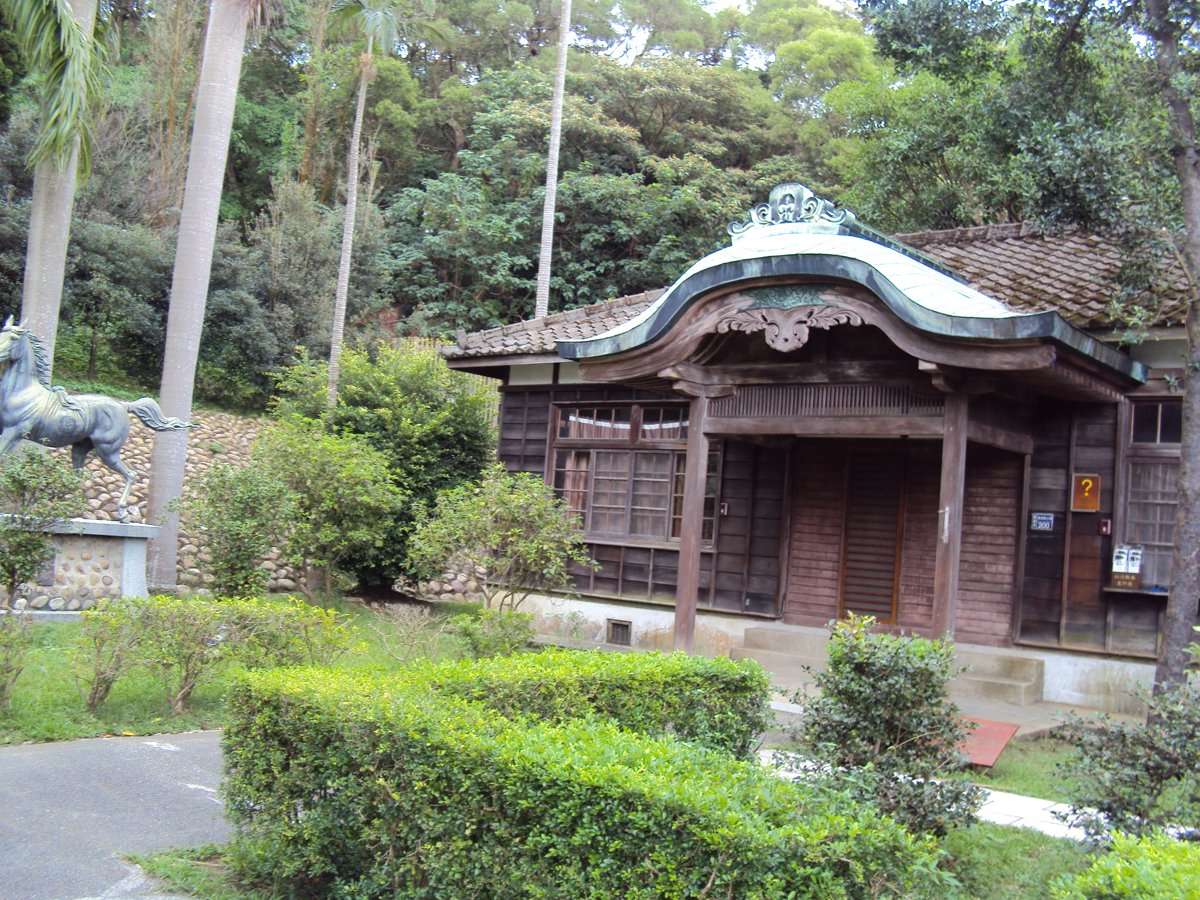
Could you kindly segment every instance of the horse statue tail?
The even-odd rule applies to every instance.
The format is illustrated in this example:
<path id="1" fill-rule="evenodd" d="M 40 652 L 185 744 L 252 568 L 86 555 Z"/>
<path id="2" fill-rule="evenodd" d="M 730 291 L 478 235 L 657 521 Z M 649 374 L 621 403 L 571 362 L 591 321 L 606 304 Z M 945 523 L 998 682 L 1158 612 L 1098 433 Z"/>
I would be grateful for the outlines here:
<path id="1" fill-rule="evenodd" d="M 189 423 L 174 417 L 166 417 L 157 403 L 149 397 L 144 397 L 125 404 L 128 411 L 133 413 L 148 427 L 156 431 L 177 430 L 196 427 L 193 423 Z"/>

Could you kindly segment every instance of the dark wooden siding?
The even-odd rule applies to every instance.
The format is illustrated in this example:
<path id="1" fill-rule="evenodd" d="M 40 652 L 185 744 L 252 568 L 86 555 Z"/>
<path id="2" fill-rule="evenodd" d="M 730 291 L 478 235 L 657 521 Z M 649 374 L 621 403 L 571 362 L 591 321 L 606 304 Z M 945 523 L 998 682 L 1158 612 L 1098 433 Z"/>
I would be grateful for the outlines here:
<path id="1" fill-rule="evenodd" d="M 1025 577 L 1020 607 L 1019 639 L 1031 643 L 1070 646 L 1089 649 L 1104 649 L 1107 606 L 1102 590 L 1107 574 L 1107 561 L 1111 554 L 1111 539 L 1099 533 L 1099 519 L 1112 517 L 1117 436 L 1116 432 L 1117 412 L 1114 404 L 1044 404 L 1039 408 L 1035 428 L 1030 480 L 1030 512 L 1053 512 L 1056 522 L 1053 533 L 1027 532 Z M 1069 509 L 1072 469 L 1074 473 L 1100 475 L 1102 485 L 1099 513 L 1070 513 Z M 1069 565 L 1065 558 L 1069 542 Z M 1028 530 L 1028 521 L 1020 525 Z M 1064 574 L 1066 583 L 1064 606 Z"/>
<path id="2" fill-rule="evenodd" d="M 784 610 L 784 620 L 787 624 L 821 626 L 838 616 L 839 579 L 844 510 L 844 454 L 841 442 L 805 441 L 797 446 L 791 494 L 791 527 L 787 597 Z"/>
<path id="3" fill-rule="evenodd" d="M 906 525 L 902 553 L 900 583 L 900 601 L 897 624 L 903 628 L 924 631 L 931 627 L 933 601 L 941 453 L 940 442 L 911 443 L 907 449 L 907 484 Z"/>
<path id="4" fill-rule="evenodd" d="M 1023 457 L 974 444 L 968 449 L 957 613 L 955 639 L 962 642 L 1001 646 L 1011 644 L 1013 615 L 1014 587 L 1018 549 L 1018 525 L 1022 495 Z"/>

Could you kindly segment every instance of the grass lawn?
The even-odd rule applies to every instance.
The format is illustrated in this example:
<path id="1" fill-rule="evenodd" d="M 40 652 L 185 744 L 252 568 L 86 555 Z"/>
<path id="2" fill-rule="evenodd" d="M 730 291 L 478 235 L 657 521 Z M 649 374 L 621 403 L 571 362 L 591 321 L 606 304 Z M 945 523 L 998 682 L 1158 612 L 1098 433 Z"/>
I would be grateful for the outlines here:
<path id="1" fill-rule="evenodd" d="M 69 652 L 82 630 L 81 621 L 39 622 L 32 625 L 36 646 L 27 657 L 25 667 L 18 679 L 10 708 L 0 713 L 0 745 L 27 742 L 64 740 L 107 735 L 168 733 L 219 727 L 225 723 L 224 694 L 235 672 L 225 669 L 195 690 L 186 713 L 174 716 L 168 707 L 164 685 L 150 670 L 138 669 L 119 679 L 107 701 L 94 713 L 89 713 L 71 672 Z M 352 605 L 343 608 L 358 636 L 353 646 L 339 661 L 337 666 L 394 669 L 399 665 L 384 649 L 386 635 L 396 645 L 398 629 L 368 610 Z M 448 653 L 452 639 L 443 634 L 437 651 Z M 403 640 L 411 644 L 414 638 L 404 633 Z M 373 625 L 384 628 L 385 636 L 381 636 Z"/>
<path id="2" fill-rule="evenodd" d="M 1069 802 L 1066 782 L 1058 770 L 1059 764 L 1071 757 L 1074 751 L 1067 743 L 1051 736 L 1014 739 L 1005 749 L 994 767 L 975 771 L 968 777 L 980 785 L 1008 792 L 1060 802 Z"/>

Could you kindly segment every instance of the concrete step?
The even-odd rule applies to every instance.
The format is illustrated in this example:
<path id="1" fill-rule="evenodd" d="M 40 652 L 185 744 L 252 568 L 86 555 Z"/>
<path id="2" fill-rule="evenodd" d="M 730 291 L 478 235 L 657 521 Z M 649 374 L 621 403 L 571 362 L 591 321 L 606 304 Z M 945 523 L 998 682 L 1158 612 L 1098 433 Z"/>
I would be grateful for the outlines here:
<path id="1" fill-rule="evenodd" d="M 979 676 L 995 675 L 1001 677 L 1018 679 L 1041 683 L 1044 673 L 1044 662 L 1036 658 L 1008 653 L 998 649 L 957 647 L 955 653 L 956 665 L 967 667 L 968 674 Z"/>
<path id="2" fill-rule="evenodd" d="M 825 658 L 830 635 L 828 629 L 812 629 L 783 626 L 753 626 L 745 630 L 743 643 L 746 648 L 759 649 L 815 658 Z"/>
<path id="3" fill-rule="evenodd" d="M 1037 703 L 1042 700 L 1041 684 L 1017 678 L 1008 678 L 996 675 L 984 675 L 978 676 L 967 673 L 954 678 L 949 685 L 950 698 L 957 702 L 967 700 L 975 700 L 999 702 L 1020 706 L 1025 706 Z"/>
<path id="4" fill-rule="evenodd" d="M 798 656 L 790 653 L 753 648 L 735 647 L 730 650 L 730 657 L 734 659 L 753 659 L 759 662 L 771 676 L 772 683 L 786 690 L 797 689 L 812 683 L 812 675 L 805 670 L 805 666 L 810 666 L 817 671 L 823 670 L 825 663 L 825 656 L 817 657 Z"/>

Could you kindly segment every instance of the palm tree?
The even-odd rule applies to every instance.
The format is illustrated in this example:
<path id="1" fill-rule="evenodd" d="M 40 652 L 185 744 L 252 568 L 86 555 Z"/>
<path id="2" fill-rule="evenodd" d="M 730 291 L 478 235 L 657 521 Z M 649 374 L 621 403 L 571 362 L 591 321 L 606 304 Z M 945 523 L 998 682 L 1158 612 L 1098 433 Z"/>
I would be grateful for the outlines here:
<path id="1" fill-rule="evenodd" d="M 335 292 L 327 388 L 327 404 L 331 409 L 336 402 L 340 372 L 357 206 L 360 144 L 368 85 L 375 73 L 373 54 L 377 44 L 389 51 L 395 48 L 401 36 L 402 26 L 396 4 L 380 0 L 336 0 L 332 9 L 335 24 L 357 24 L 367 37 L 366 50 L 361 54 L 358 93 L 346 164 L 346 201 L 341 252 Z"/>
<path id="2" fill-rule="evenodd" d="M 208 18 L 171 288 L 160 404 L 167 415 L 190 420 L 196 368 L 206 303 L 217 223 L 247 28 L 251 21 L 259 22 L 267 15 L 267 0 L 210 0 Z M 169 435 L 159 432 L 154 443 L 148 520 L 162 523 L 162 531 L 151 543 L 148 577 L 152 586 L 169 587 L 176 583 L 178 516 L 168 505 L 182 494 L 187 442 L 186 430 Z"/>
<path id="3" fill-rule="evenodd" d="M 31 70 L 42 75 L 42 125 L 31 158 L 35 170 L 23 289 L 22 316 L 41 339 L 52 363 L 53 358 L 77 173 L 88 168 L 87 111 L 97 93 L 98 51 L 93 36 L 97 10 L 97 0 L 0 0 L 10 19 Z"/>
<path id="4" fill-rule="evenodd" d="M 545 316 L 548 312 L 549 292 L 556 200 L 561 127 L 565 88 L 565 77 L 570 30 L 571 0 L 563 0 L 559 23 L 559 37 L 547 163 L 547 169 L 535 306 L 535 317 Z"/>

